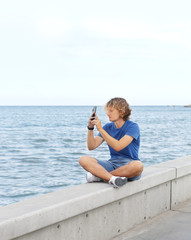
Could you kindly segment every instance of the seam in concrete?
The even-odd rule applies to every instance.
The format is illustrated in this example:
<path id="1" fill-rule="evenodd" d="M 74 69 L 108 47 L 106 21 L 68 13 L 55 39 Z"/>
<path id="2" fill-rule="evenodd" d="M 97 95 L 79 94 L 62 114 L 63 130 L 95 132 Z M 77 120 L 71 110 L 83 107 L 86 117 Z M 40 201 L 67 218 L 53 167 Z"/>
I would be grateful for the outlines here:
<path id="1" fill-rule="evenodd" d="M 170 210 L 172 210 L 172 179 L 170 182 Z"/>

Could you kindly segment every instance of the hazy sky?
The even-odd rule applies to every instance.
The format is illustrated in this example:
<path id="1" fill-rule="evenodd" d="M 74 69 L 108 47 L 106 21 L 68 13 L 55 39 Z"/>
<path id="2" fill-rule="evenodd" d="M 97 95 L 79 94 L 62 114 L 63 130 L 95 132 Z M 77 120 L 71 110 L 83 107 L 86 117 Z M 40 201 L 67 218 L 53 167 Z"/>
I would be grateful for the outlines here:
<path id="1" fill-rule="evenodd" d="M 126 0 L 99 0 L 95 1 L 87 0 L 35 0 L 31 1 L 21 0 L 10 0 L 0 2 L 0 105 L 104 105 L 111 97 L 125 97 L 131 105 L 162 105 L 175 104 L 182 105 L 191 103 L 191 16 L 190 12 L 191 6 L 191 0 L 136 0 L 132 1 Z"/>

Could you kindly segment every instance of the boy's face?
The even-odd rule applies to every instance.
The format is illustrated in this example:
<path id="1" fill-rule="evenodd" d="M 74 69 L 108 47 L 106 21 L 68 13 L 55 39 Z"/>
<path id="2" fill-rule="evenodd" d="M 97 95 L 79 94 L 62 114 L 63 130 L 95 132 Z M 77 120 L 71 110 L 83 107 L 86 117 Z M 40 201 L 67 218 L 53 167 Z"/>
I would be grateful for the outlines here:
<path id="1" fill-rule="evenodd" d="M 120 119 L 121 118 L 120 115 L 119 111 L 113 107 L 108 107 L 106 111 L 107 116 L 108 116 L 110 121 L 114 122 Z"/>

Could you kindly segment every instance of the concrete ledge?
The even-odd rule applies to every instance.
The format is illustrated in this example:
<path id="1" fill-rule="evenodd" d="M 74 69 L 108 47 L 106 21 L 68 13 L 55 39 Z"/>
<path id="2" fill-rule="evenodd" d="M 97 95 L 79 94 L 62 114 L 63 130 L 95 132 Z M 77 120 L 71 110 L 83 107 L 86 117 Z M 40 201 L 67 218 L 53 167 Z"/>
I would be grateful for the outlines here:
<path id="1" fill-rule="evenodd" d="M 168 168 L 172 168 L 176 169 L 176 178 L 178 178 L 186 175 L 191 173 L 191 156 L 185 156 L 187 157 L 183 157 L 166 162 L 161 163 L 155 166 L 158 166 L 156 167 Z"/>
<path id="2" fill-rule="evenodd" d="M 119 189 L 114 189 L 106 183 L 99 183 L 83 184 L 71 187 L 51 193 L 33 198 L 17 203 L 0 208 L 0 225 L 1 239 L 5 240 L 12 239 L 26 240 L 33 239 L 50 239 L 57 240 L 64 239 L 69 240 L 77 239 L 106 240 L 130 229 L 136 225 L 145 221 L 167 210 L 181 202 L 191 198 L 191 194 L 188 190 L 191 182 L 191 156 L 184 157 L 149 167 L 144 169 L 143 176 L 139 181 L 129 182 L 123 187 Z"/>

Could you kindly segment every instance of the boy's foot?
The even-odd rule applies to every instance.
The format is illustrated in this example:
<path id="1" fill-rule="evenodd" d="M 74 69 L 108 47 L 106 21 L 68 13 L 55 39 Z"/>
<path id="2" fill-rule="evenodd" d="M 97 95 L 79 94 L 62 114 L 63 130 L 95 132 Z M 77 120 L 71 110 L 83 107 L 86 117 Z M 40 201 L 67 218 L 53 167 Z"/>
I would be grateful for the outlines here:
<path id="1" fill-rule="evenodd" d="M 102 179 L 98 177 L 95 176 L 89 172 L 88 172 L 86 176 L 86 179 L 88 183 L 97 182 L 98 182 L 102 181 Z"/>
<path id="2" fill-rule="evenodd" d="M 109 184 L 113 185 L 114 188 L 118 188 L 122 186 L 127 183 L 127 178 L 125 177 L 120 177 L 112 176 L 110 180 L 109 179 Z"/>

